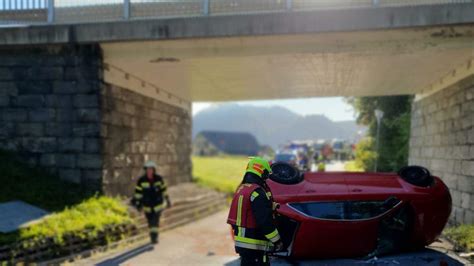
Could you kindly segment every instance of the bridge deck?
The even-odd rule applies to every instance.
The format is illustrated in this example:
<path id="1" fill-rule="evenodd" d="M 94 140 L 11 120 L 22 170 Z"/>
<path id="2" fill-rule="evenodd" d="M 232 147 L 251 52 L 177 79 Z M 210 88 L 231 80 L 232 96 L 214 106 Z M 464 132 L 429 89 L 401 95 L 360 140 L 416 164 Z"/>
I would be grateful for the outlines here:
<path id="1" fill-rule="evenodd" d="M 461 3 L 473 3 L 472 0 L 345 0 L 187 0 L 183 1 L 175 0 L 104 0 L 82 1 L 74 0 L 62 1 L 38 0 L 30 2 L 22 0 L 9 0 L 0 3 L 0 24 L 12 26 L 49 23 L 60 24 L 82 23 L 112 21 L 119 21 L 133 19 L 146 19 L 180 17 L 193 17 L 214 15 L 231 14 L 265 13 L 272 12 L 327 10 L 328 9 L 349 9 L 383 7 L 412 6 L 426 6 L 444 4 L 457 5 Z M 30 4 L 36 2 L 40 4 Z"/>
<path id="2" fill-rule="evenodd" d="M 310 33 L 360 31 L 367 30 L 383 30 L 388 29 L 470 24 L 474 23 L 474 3 L 465 3 L 461 4 L 445 4 L 420 6 L 379 7 L 375 8 L 329 9 L 322 10 L 264 13 L 255 13 L 243 15 L 221 15 L 179 18 L 158 18 L 126 20 L 120 20 L 112 22 L 99 22 L 68 24 L 44 24 L 32 26 L 18 25 L 8 25 L 0 28 L 0 45 L 75 43 L 107 42 L 143 40 L 153 40 L 195 38 L 251 36 Z"/>

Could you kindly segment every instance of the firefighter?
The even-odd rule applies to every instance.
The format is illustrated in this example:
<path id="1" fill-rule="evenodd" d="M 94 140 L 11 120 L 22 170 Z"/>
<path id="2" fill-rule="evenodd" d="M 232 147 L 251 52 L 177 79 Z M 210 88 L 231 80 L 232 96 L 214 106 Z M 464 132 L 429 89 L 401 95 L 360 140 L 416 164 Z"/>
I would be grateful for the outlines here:
<path id="1" fill-rule="evenodd" d="M 320 154 L 317 160 L 317 171 L 320 172 L 325 172 L 326 168 L 325 160 L 323 156 L 321 155 Z"/>
<path id="2" fill-rule="evenodd" d="M 284 247 L 279 232 L 275 226 L 274 216 L 274 212 L 278 205 L 274 202 L 269 188 L 266 183 L 266 179 L 270 176 L 271 170 L 269 162 L 259 157 L 252 157 L 249 162 L 242 183 L 235 192 L 227 221 L 232 227 L 234 235 L 235 249 L 241 258 L 241 265 L 270 265 L 269 259 L 267 253 L 282 251 Z"/>
<path id="3" fill-rule="evenodd" d="M 324 162 L 319 162 L 317 167 L 317 171 L 320 172 L 325 172 L 326 168 L 326 166 Z"/>
<path id="4" fill-rule="evenodd" d="M 162 177 L 156 173 L 156 164 L 152 161 L 147 161 L 144 165 L 145 174 L 139 178 L 135 189 L 135 193 L 132 202 L 139 211 L 143 210 L 147 220 L 150 232 L 150 238 L 152 243 L 157 245 L 159 233 L 158 229 L 162 210 L 166 207 L 171 207 L 171 203 L 167 191 L 167 187 Z"/>

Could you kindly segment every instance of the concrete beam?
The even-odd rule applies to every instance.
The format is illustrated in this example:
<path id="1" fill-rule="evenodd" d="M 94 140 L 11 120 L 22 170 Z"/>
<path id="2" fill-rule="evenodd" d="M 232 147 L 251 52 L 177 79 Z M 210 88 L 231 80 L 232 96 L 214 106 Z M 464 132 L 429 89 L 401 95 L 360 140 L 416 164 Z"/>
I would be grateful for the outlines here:
<path id="1" fill-rule="evenodd" d="M 347 31 L 352 31 L 447 25 L 474 23 L 474 3 L 447 4 L 419 6 L 387 7 L 359 8 L 340 10 L 322 10 L 295 12 L 297 11 L 259 14 L 231 15 L 179 18 L 136 20 L 68 25 L 45 25 L 5 28 L 0 28 L 0 45 L 73 43 L 108 42 L 139 40 L 163 40 L 170 39 L 220 37 L 291 34 Z"/>
<path id="2" fill-rule="evenodd" d="M 105 63 L 103 73 L 104 77 L 104 81 L 108 83 L 119 87 L 128 89 L 134 92 L 142 95 L 159 101 L 164 103 L 179 107 L 191 113 L 192 104 L 189 100 L 189 94 L 184 98 L 180 96 L 176 95 L 176 92 L 172 92 L 165 89 L 157 86 L 134 75 L 121 69 L 109 64 Z"/>
<path id="3" fill-rule="evenodd" d="M 105 63 L 119 68 L 152 84 L 156 87 L 162 88 L 184 99 L 195 101 L 221 101 L 334 96 L 369 96 L 426 93 L 429 85 L 439 82 L 439 78 L 466 62 L 472 56 L 474 49 L 474 25 L 465 25 L 348 32 L 329 32 L 325 33 L 251 36 L 219 38 L 181 39 L 162 41 L 143 41 L 108 43 L 101 44 Z M 462 77 L 462 71 L 458 70 L 455 76 Z"/>

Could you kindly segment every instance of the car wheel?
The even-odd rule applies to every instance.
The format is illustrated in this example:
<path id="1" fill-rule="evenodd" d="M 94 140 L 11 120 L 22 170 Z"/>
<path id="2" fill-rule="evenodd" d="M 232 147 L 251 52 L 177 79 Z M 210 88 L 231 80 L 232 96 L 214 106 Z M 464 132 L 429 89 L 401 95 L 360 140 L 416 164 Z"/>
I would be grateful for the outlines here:
<path id="1" fill-rule="evenodd" d="M 271 169 L 272 167 L 272 174 L 270 175 L 270 179 L 278 183 L 285 184 L 295 184 L 300 182 L 303 180 L 303 176 L 300 173 L 298 169 L 287 163 L 283 162 L 277 162 L 273 164 L 272 163 Z"/>
<path id="2" fill-rule="evenodd" d="M 398 175 L 404 180 L 409 183 L 416 186 L 423 187 L 428 187 L 432 185 L 434 181 L 434 180 L 431 174 L 428 169 L 425 168 L 420 166 L 407 166 L 402 168 L 398 171 Z"/>

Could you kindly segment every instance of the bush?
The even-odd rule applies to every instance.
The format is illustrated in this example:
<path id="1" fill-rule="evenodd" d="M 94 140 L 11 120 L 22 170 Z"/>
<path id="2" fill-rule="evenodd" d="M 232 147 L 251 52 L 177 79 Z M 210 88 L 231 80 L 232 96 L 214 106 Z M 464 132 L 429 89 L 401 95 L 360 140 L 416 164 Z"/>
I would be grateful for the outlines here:
<path id="1" fill-rule="evenodd" d="M 101 196 L 102 197 L 93 197 L 75 206 L 49 216 L 37 223 L 19 230 L 13 238 L 8 235 L 0 235 L 0 245 L 5 245 L 9 246 L 8 253 L 0 255 L 0 264 L 7 262 L 15 265 L 18 261 L 22 261 L 28 264 L 30 259 L 28 254 L 34 254 L 40 251 L 41 255 L 38 257 L 33 257 L 33 261 L 40 259 L 59 257 L 83 250 L 105 245 L 113 241 L 117 241 L 131 235 L 133 232 L 132 220 L 127 211 L 127 206 L 118 199 Z"/>
<path id="2" fill-rule="evenodd" d="M 444 233 L 446 237 L 453 241 L 455 244 L 455 248 L 463 251 L 470 252 L 474 251 L 474 224 L 470 224 L 470 225 L 465 224 L 456 227 L 452 227 L 445 229 Z"/>
<path id="3" fill-rule="evenodd" d="M 88 247 L 92 247 L 105 241 L 120 238 L 126 233 L 121 231 L 126 225 L 130 225 L 132 221 L 128 213 L 127 208 L 119 199 L 96 195 L 78 185 L 63 181 L 57 176 L 51 174 L 39 168 L 33 168 L 22 162 L 21 157 L 10 152 L 0 151 L 0 202 L 15 200 L 21 200 L 53 212 L 53 213 L 36 223 L 11 233 L 4 234 L 0 233 L 0 246 L 6 245 L 11 247 L 6 257 L 9 261 L 19 254 L 33 250 L 37 247 L 49 243 L 48 256 L 59 256 L 68 250 L 64 247 L 65 239 L 87 239 Z"/>
<path id="4" fill-rule="evenodd" d="M 363 169 L 365 171 L 373 171 L 374 168 L 377 155 L 374 149 L 375 144 L 373 139 L 369 137 L 363 139 L 356 145 L 355 156 L 355 167 L 359 169 Z"/>
<path id="5" fill-rule="evenodd" d="M 83 239 L 96 237 L 98 232 L 104 231 L 105 227 L 132 223 L 128 214 L 126 206 L 118 199 L 102 196 L 100 197 L 93 197 L 75 206 L 68 208 L 61 212 L 49 216 L 39 223 L 20 230 L 20 240 L 27 239 L 31 239 L 52 238 L 55 244 L 62 244 L 65 235 L 75 235 Z"/>
<path id="6" fill-rule="evenodd" d="M 344 166 L 344 170 L 350 172 L 363 172 L 364 170 L 364 169 L 359 167 L 356 162 L 357 161 L 347 161 Z"/>
<path id="7" fill-rule="evenodd" d="M 403 95 L 398 96 L 357 97 L 347 99 L 354 108 L 357 113 L 357 122 L 368 127 L 368 136 L 375 139 L 377 135 L 377 122 L 373 111 L 377 109 L 384 111 L 384 116 L 380 125 L 379 150 L 371 149 L 379 154 L 377 170 L 383 172 L 396 172 L 402 167 L 408 165 L 408 156 L 410 132 L 411 106 L 413 96 Z M 364 169 L 373 171 L 374 161 L 365 158 L 358 161 L 361 163 L 369 163 L 363 165 Z"/>
<path id="8" fill-rule="evenodd" d="M 45 239 L 50 239 L 56 244 L 63 245 L 65 236 L 78 237 L 82 239 L 92 238 L 97 236 L 98 232 L 102 232 L 107 227 L 112 227 L 118 225 L 130 224 L 132 220 L 129 215 L 127 210 L 127 206 L 118 199 L 101 196 L 90 198 L 79 204 L 48 216 L 39 222 L 25 228 L 20 229 L 18 233 L 19 237 L 15 240 L 21 242 L 27 240 L 32 240 L 29 242 L 41 242 Z M 7 244 L 12 240 L 0 234 L 0 244 Z"/>

